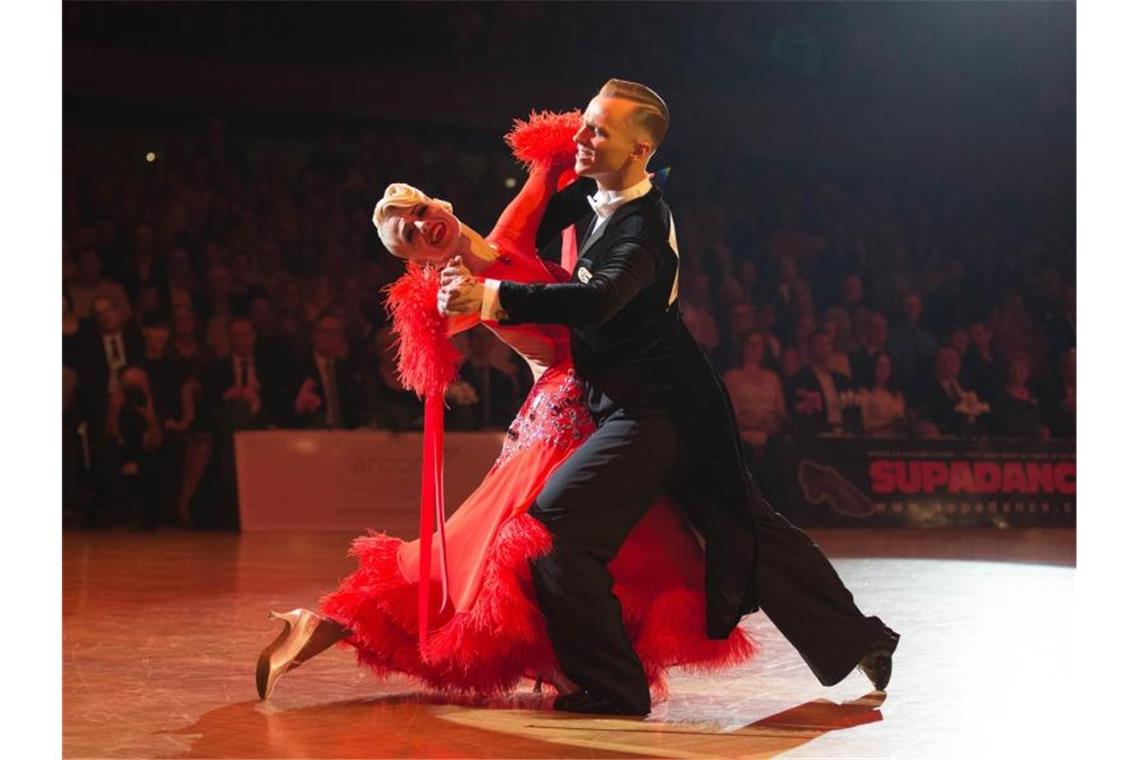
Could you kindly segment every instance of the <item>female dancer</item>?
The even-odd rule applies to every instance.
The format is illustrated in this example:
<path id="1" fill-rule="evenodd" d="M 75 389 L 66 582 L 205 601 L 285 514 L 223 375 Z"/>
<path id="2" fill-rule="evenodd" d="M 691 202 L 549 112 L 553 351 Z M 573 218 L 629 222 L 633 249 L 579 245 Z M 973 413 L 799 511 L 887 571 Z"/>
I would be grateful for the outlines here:
<path id="1" fill-rule="evenodd" d="M 282 674 L 340 640 L 356 649 L 359 660 L 380 674 L 403 673 L 437 689 L 489 693 L 508 691 L 522 678 L 545 679 L 562 692 L 575 688 L 560 672 L 532 588 L 529 561 L 550 549 L 550 533 L 526 512 L 548 477 L 595 428 L 571 363 L 568 328 L 556 325 L 492 326 L 493 331 L 527 361 L 537 381 L 508 430 L 500 456 L 482 483 L 445 523 L 447 564 L 433 557 L 427 581 L 432 606 L 426 634 L 417 638 L 419 584 L 423 576 L 419 541 L 407 542 L 371 532 L 351 544 L 360 567 L 320 602 L 320 614 L 302 609 L 270 616 L 285 622 L 285 628 L 257 661 L 257 688 L 265 700 Z M 446 321 L 436 309 L 440 265 L 458 256 L 475 275 L 525 282 L 551 283 L 569 279 L 565 271 L 536 257 L 535 236 L 546 204 L 558 188 L 573 178 L 573 134 L 579 122 L 578 113 L 534 115 L 506 136 L 517 157 L 528 165 L 529 177 L 486 239 L 457 220 L 449 205 L 405 184 L 389 185 L 372 219 L 388 251 L 409 261 L 408 272 L 390 288 L 388 303 L 398 335 L 401 380 L 423 396 L 454 378 L 459 355 L 446 336 L 475 325 L 478 315 Z M 663 499 L 641 520 L 609 567 L 629 639 L 641 660 L 656 697 L 666 694 L 665 669 L 678 664 L 703 670 L 742 662 L 754 653 L 754 645 L 739 627 L 725 640 L 708 640 L 704 627 L 704 561 L 699 543 L 674 504 Z"/>

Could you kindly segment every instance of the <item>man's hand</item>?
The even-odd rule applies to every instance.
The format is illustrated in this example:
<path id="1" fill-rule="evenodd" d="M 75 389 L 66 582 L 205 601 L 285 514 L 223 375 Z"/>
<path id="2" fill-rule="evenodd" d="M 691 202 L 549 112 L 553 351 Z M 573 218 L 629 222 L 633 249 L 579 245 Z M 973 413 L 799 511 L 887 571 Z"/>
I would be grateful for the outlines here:
<path id="1" fill-rule="evenodd" d="M 321 407 L 322 403 L 322 399 L 316 391 L 316 381 L 311 378 L 307 378 L 304 382 L 295 399 L 294 408 L 297 413 L 303 415 L 315 411 Z"/>
<path id="2" fill-rule="evenodd" d="M 466 314 L 477 313 L 482 309 L 483 293 L 483 283 L 473 278 L 469 269 L 464 265 L 459 257 L 454 257 L 441 273 L 441 285 L 437 298 L 437 308 L 442 316 L 456 316 Z"/>

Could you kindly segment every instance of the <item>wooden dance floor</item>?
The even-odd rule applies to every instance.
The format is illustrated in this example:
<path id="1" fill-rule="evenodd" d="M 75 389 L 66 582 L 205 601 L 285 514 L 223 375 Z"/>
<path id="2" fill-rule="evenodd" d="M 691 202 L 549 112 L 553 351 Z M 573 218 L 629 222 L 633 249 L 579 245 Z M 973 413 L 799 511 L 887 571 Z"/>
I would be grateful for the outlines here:
<path id="1" fill-rule="evenodd" d="M 382 682 L 356 665 L 353 653 L 335 647 L 284 677 L 268 703 L 257 701 L 253 666 L 260 649 L 275 636 L 281 624 L 267 619 L 267 612 L 311 605 L 354 566 L 345 553 L 349 536 L 337 534 L 236 535 L 200 533 L 69 533 L 64 536 L 63 601 L 63 757 L 225 758 L 504 757 L 971 757 L 1056 751 L 1073 691 L 1074 530 L 1041 529 L 996 531 L 811 531 L 831 557 L 865 613 L 878 615 L 902 635 L 888 694 L 876 693 L 858 671 L 836 687 L 823 688 L 762 613 L 745 620 L 763 652 L 748 665 L 712 676 L 673 674 L 670 697 L 643 720 L 578 717 L 549 711 L 546 700 L 522 688 L 508 699 L 457 700 L 429 694 L 402 680 Z"/>

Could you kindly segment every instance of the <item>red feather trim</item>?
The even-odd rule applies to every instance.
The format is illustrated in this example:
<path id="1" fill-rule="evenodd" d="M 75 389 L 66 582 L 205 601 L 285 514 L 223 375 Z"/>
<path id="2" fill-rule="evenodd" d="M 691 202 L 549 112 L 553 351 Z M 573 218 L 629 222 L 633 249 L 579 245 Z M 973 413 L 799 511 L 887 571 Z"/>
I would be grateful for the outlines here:
<path id="1" fill-rule="evenodd" d="M 571 164 L 576 150 L 573 137 L 580 125 L 581 111 L 575 110 L 563 113 L 547 111 L 538 112 L 532 111 L 527 121 L 516 119 L 513 128 L 505 135 L 504 140 L 511 149 L 516 159 L 525 165 L 530 172 L 538 168 L 547 168 Z"/>
<path id="2" fill-rule="evenodd" d="M 462 355 L 447 336 L 447 319 L 437 311 L 437 294 L 440 280 L 439 269 L 408 262 L 406 273 L 387 288 L 386 305 L 399 338 L 397 362 L 398 375 L 403 386 L 423 398 L 434 392 L 441 394 L 456 378 Z"/>
<path id="3" fill-rule="evenodd" d="M 490 548 L 481 591 L 472 609 L 454 615 L 430 632 L 429 645 L 422 651 L 417 644 L 416 585 L 405 580 L 396 559 L 401 540 L 374 532 L 354 540 L 350 553 L 358 559 L 358 568 L 320 601 L 320 613 L 353 630 L 343 645 L 355 648 L 358 660 L 382 677 L 397 673 L 409 675 L 436 690 L 489 694 L 511 691 L 521 678 L 558 668 L 546 629 L 546 622 L 535 602 L 530 561 L 549 552 L 552 542 L 547 528 L 524 512 L 504 523 Z M 633 549 L 622 565 L 610 564 L 615 580 L 613 591 L 620 601 L 627 634 L 644 668 L 655 701 L 668 696 L 667 668 L 678 666 L 688 671 L 707 672 L 747 662 L 759 648 L 739 626 L 723 641 L 708 639 L 705 632 L 705 597 L 697 578 L 681 581 L 672 558 L 651 544 L 653 535 L 633 536 L 622 549 Z"/>

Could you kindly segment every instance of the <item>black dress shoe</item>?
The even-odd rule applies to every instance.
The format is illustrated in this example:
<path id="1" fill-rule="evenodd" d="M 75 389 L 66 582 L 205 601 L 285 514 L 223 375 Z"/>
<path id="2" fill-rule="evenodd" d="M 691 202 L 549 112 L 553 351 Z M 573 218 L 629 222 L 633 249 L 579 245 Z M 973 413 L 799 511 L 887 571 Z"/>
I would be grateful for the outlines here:
<path id="1" fill-rule="evenodd" d="M 555 710 L 577 713 L 590 714 L 644 716 L 649 713 L 649 708 L 640 709 L 631 707 L 616 699 L 590 690 L 581 690 L 567 695 L 563 695 L 556 698 L 553 705 Z"/>
<path id="2" fill-rule="evenodd" d="M 883 691 L 889 683 L 892 672 L 892 663 L 893 649 L 879 648 L 869 653 L 859 662 L 858 667 L 870 680 L 876 690 Z"/>

